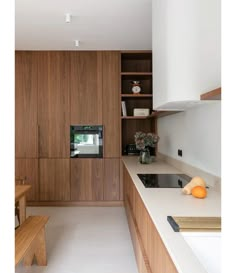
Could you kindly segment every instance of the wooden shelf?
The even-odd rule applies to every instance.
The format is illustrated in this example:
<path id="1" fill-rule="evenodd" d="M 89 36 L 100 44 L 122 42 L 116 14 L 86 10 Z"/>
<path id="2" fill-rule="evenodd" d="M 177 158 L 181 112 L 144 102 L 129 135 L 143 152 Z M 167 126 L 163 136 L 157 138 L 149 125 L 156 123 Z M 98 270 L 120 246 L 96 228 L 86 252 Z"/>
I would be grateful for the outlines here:
<path id="1" fill-rule="evenodd" d="M 145 119 L 156 118 L 157 116 L 152 114 L 151 115 L 145 116 L 122 116 L 121 119 L 133 120 L 138 119 Z"/>
<path id="2" fill-rule="evenodd" d="M 152 98 L 153 95 L 151 94 L 121 94 L 121 97 L 124 98 Z"/>
<path id="3" fill-rule="evenodd" d="M 218 88 L 213 90 L 205 93 L 200 96 L 200 99 L 203 100 L 221 100 L 221 87 Z"/>
<path id="4" fill-rule="evenodd" d="M 184 112 L 182 111 L 156 111 L 152 113 L 149 117 L 150 118 L 160 118 L 166 116 L 175 114 L 180 112 Z"/>
<path id="5" fill-rule="evenodd" d="M 126 76 L 152 76 L 152 72 L 121 72 L 121 75 Z"/>

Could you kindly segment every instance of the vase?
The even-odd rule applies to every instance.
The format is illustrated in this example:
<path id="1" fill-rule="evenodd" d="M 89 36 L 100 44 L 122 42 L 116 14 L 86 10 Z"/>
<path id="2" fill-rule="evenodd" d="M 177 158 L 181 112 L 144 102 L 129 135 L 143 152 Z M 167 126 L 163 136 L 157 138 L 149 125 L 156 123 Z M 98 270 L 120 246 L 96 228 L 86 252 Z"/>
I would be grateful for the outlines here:
<path id="1" fill-rule="evenodd" d="M 151 162 L 151 158 L 149 149 L 145 149 L 140 151 L 139 162 L 142 164 L 150 164 Z"/>

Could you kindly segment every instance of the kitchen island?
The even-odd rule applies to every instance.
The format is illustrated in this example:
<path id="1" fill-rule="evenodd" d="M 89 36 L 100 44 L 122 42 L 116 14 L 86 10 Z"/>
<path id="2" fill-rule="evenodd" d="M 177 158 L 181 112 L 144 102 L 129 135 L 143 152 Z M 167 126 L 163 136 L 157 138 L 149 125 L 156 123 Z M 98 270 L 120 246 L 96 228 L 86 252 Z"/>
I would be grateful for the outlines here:
<path id="1" fill-rule="evenodd" d="M 167 215 L 174 216 L 215 216 L 219 217 L 221 214 L 221 199 L 220 192 L 214 187 L 210 187 L 208 190 L 208 196 L 204 199 L 199 199 L 195 198 L 191 195 L 184 195 L 180 188 L 145 188 L 136 173 L 173 173 L 177 174 L 182 172 L 163 161 L 152 162 L 151 164 L 146 165 L 138 163 L 138 157 L 122 157 L 124 165 L 124 178 L 125 200 L 125 205 L 127 206 L 126 198 L 127 192 L 126 184 L 127 182 L 127 173 L 130 178 L 138 195 L 141 199 L 147 213 L 156 229 L 156 230 L 162 241 L 166 250 L 176 269 L 172 269 L 162 272 L 171 272 L 186 273 L 205 273 L 207 272 L 204 267 L 199 261 L 180 233 L 174 232 L 167 220 Z M 148 266 L 151 272 L 155 272 L 150 261 L 148 261 Z M 145 250 L 145 239 L 144 242 L 144 253 L 148 251 Z M 145 260 L 149 260 L 148 256 L 143 259 Z M 147 231 L 145 236 L 148 236 L 148 228 Z"/>

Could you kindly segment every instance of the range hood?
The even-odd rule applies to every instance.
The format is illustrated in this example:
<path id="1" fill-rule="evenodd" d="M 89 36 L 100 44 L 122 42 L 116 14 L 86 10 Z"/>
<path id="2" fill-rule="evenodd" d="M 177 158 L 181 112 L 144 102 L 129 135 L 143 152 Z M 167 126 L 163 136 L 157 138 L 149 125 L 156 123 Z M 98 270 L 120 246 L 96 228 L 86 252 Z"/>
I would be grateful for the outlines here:
<path id="1" fill-rule="evenodd" d="M 190 108 L 200 105 L 207 104 L 211 104 L 216 102 L 217 101 L 221 100 L 221 87 L 214 89 L 205 93 L 201 94 L 198 100 L 191 100 L 173 101 L 164 103 L 156 107 L 153 104 L 153 110 L 160 111 L 185 111 Z M 157 97 L 158 100 L 158 95 L 156 95 Z"/>

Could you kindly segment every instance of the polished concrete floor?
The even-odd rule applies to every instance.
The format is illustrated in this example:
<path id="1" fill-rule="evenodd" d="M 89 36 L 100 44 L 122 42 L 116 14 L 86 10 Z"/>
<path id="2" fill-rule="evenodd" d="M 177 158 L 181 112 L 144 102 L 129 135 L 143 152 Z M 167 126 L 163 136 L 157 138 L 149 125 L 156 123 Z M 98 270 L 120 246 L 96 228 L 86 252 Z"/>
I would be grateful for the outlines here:
<path id="1" fill-rule="evenodd" d="M 124 208 L 120 207 L 32 207 L 27 209 L 27 216 L 32 215 L 46 215 L 50 216 L 49 221 L 46 227 L 46 237 L 48 264 L 46 267 L 40 267 L 35 264 L 31 267 L 24 267 L 20 263 L 16 268 L 16 273 L 138 273 L 131 240 L 125 213 Z"/>

